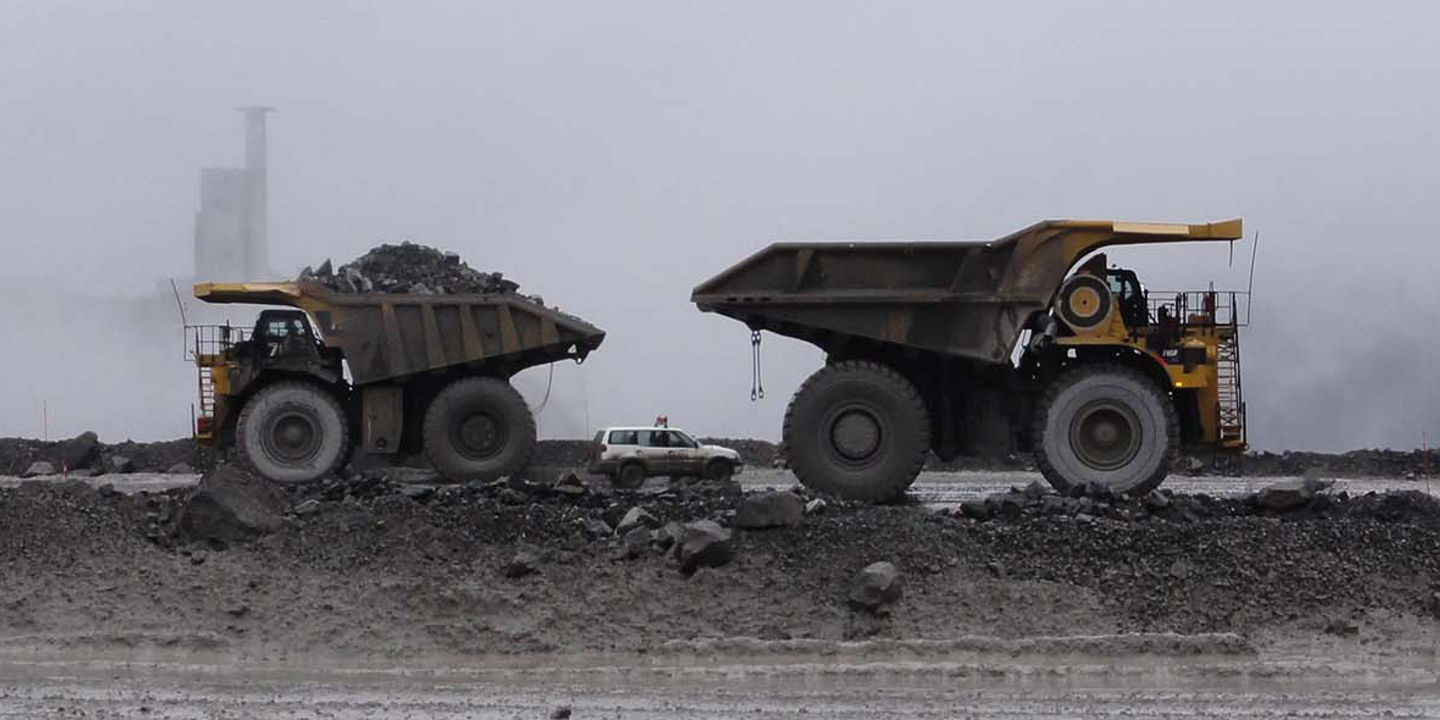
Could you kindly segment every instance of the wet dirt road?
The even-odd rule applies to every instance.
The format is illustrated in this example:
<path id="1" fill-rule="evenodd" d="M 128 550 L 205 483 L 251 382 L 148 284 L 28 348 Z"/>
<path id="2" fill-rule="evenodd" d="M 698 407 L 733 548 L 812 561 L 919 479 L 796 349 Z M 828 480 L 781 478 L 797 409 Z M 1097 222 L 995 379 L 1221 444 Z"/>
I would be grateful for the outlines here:
<path id="1" fill-rule="evenodd" d="M 1339 718 L 1440 717 L 1440 688 L 1434 666 L 1399 663 L 1368 665 L 1336 657 L 1307 659 L 1102 657 L 1096 658 L 974 657 L 914 662 L 895 660 L 848 664 L 765 657 L 673 664 L 550 664 L 541 659 L 522 667 L 476 667 L 474 663 L 326 671 L 324 660 L 288 665 L 0 660 L 0 718 L 224 718 L 357 720 L 375 718 L 545 718 L 559 705 L 572 708 L 574 718 L 772 718 L 806 716 L 825 718 L 1037 718 L 1114 717 L 1237 718 L 1291 716 Z"/>

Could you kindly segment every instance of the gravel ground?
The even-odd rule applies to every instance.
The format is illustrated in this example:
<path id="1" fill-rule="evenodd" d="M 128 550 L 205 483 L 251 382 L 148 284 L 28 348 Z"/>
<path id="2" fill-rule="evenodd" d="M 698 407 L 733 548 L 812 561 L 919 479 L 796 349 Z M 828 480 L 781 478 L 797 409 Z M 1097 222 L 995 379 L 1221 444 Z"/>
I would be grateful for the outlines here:
<path id="1" fill-rule="evenodd" d="M 1037 472 L 1015 471 L 986 472 L 980 471 L 950 472 L 928 472 L 922 472 L 908 493 L 912 500 L 937 508 L 954 507 L 964 500 L 1028 485 L 1044 478 Z M 1172 476 L 1163 487 L 1177 493 L 1193 494 L 1202 493 L 1220 497 L 1235 497 L 1248 494 L 1284 478 L 1276 477 L 1202 476 Z M 201 476 L 197 474 L 172 475 L 161 473 L 131 473 L 120 475 L 102 475 L 81 480 L 96 489 L 107 485 L 127 494 L 141 491 L 156 492 L 195 485 Z M 1334 478 L 1334 490 L 1358 494 L 1396 490 L 1411 490 L 1440 495 L 1440 481 L 1412 480 L 1396 477 Z M 786 470 L 747 469 L 735 479 L 747 490 L 796 488 L 798 484 L 793 474 Z M 17 477 L 0 475 L 0 487 L 16 487 L 24 481 Z M 665 484 L 663 477 L 647 480 L 647 488 L 659 488 Z M 429 476 L 422 472 L 415 472 L 415 481 L 422 481 Z M 64 480 L 56 476 L 37 478 L 49 482 Z"/>
<path id="2" fill-rule="evenodd" d="M 1246 498 L 1247 480 L 1176 478 L 1163 502 L 1037 497 L 984 521 L 960 516 L 954 504 L 1034 479 L 1029 473 L 926 475 L 910 502 L 872 508 L 835 503 L 792 528 L 734 531 L 734 561 L 687 576 L 658 551 L 624 560 L 618 538 L 595 537 L 586 525 L 638 505 L 665 521 L 728 520 L 744 492 L 790 484 L 787 474 L 749 472 L 738 486 L 669 485 L 657 479 L 633 494 L 595 486 L 576 495 L 500 484 L 422 490 L 369 476 L 295 492 L 292 501 L 309 507 L 269 535 L 232 543 L 191 542 L 176 534 L 174 517 L 191 490 L 160 485 L 194 478 L 132 475 L 0 485 L 0 717 L 542 717 L 557 703 L 573 704 L 579 717 L 834 716 L 951 716 L 959 706 L 976 716 L 1018 717 L 1120 714 L 1239 716 L 1280 713 L 1337 716 L 1434 713 L 1440 622 L 1440 504 L 1406 480 L 1347 480 L 1316 501 L 1283 513 L 1264 510 Z M 848 583 L 859 569 L 876 560 L 891 560 L 904 575 L 904 597 L 878 616 L 847 605 Z M 513 579 L 501 572 L 520 549 L 536 553 L 537 573 Z M 1084 506 L 1052 514 L 1050 503 Z"/>

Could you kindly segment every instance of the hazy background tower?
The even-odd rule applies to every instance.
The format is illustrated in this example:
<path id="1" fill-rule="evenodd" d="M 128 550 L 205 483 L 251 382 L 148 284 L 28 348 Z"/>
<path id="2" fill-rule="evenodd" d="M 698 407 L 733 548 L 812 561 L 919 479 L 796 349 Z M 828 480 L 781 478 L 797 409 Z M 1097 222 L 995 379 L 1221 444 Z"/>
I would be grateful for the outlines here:
<path id="1" fill-rule="evenodd" d="M 256 106 L 239 108 L 245 117 L 245 164 L 243 168 L 201 168 L 200 208 L 196 215 L 194 246 L 195 280 L 248 281 L 273 279 L 269 266 L 267 196 L 268 167 L 267 154 L 266 116 L 273 108 Z"/>

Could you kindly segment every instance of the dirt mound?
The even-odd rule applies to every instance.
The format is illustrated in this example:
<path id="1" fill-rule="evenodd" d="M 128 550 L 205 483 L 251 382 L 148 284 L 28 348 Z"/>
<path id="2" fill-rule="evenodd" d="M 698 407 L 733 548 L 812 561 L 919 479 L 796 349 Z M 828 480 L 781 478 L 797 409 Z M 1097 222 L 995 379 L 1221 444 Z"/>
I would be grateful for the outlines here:
<path id="1" fill-rule="evenodd" d="M 538 442 L 535 453 L 532 457 L 531 464 L 535 466 L 552 467 L 580 467 L 585 465 L 588 460 L 587 454 L 590 449 L 590 440 L 543 440 Z"/>
<path id="2" fill-rule="evenodd" d="M 1348 632 L 1378 612 L 1434 625 L 1440 579 L 1440 555 L 1416 550 L 1440 545 L 1440 502 L 1410 492 L 1351 497 L 1321 493 L 1290 513 L 1269 512 L 1251 500 L 1162 494 L 1140 499 L 1015 492 L 1014 507 L 981 519 L 905 504 L 871 507 L 834 503 L 793 527 L 758 530 L 733 529 L 733 511 L 743 497 L 735 484 L 653 484 L 638 492 L 611 491 L 607 485 L 510 481 L 439 487 L 407 484 L 405 474 L 373 471 L 289 491 L 287 521 L 254 540 L 183 542 L 176 533 L 176 517 L 192 488 L 126 497 L 73 484 L 30 483 L 0 492 L 0 577 L 0 637 L 101 634 L 122 643 L 164 632 L 220 637 L 225 648 L 243 652 L 318 651 L 373 654 L 646 651 L 670 641 L 749 637 L 769 640 L 946 639 L 975 635 L 1014 638 L 1120 632 Z M 709 520 L 731 529 L 729 563 L 687 575 L 659 542 L 664 526 L 638 547 L 613 530 L 637 506 L 663 524 Z M 877 561 L 891 561 L 905 577 L 904 595 L 883 619 L 852 610 L 847 598 L 854 573 Z M 505 573 L 522 550 L 532 559 L 526 573 Z M 1089 501 L 1088 513 L 1058 511 L 1070 501 Z"/>
<path id="3" fill-rule="evenodd" d="M 1297 451 L 1248 453 L 1243 460 L 1243 472 L 1248 475 L 1280 476 L 1301 474 L 1309 470 L 1318 469 L 1328 476 L 1349 477 L 1417 477 L 1427 472 L 1433 474 L 1440 470 L 1440 451 L 1402 451 L 1383 449 L 1363 449 L 1338 454 Z"/>
<path id="4" fill-rule="evenodd" d="M 63 441 L 45 441 L 21 438 L 0 438 L 0 475 L 20 475 L 33 463 L 38 461 L 49 462 L 58 470 L 64 464 L 70 471 L 85 470 L 106 471 L 112 468 L 106 464 L 107 459 L 119 457 L 129 461 L 128 471 L 162 473 L 181 463 L 203 472 L 215 466 L 214 453 L 189 439 L 142 443 L 127 440 L 116 444 L 96 442 L 93 450 L 86 453 L 84 461 L 77 464 L 65 463 L 73 452 L 75 441 L 80 438 Z"/>
<path id="5" fill-rule="evenodd" d="M 350 293 L 467 294 L 495 294 L 516 292 L 519 286 L 496 272 L 483 272 L 471 268 L 456 254 L 409 242 L 404 242 L 398 245 L 383 244 L 351 262 L 332 271 L 330 260 L 323 263 L 318 270 L 305 269 L 299 277 L 313 279 L 336 291 Z"/>

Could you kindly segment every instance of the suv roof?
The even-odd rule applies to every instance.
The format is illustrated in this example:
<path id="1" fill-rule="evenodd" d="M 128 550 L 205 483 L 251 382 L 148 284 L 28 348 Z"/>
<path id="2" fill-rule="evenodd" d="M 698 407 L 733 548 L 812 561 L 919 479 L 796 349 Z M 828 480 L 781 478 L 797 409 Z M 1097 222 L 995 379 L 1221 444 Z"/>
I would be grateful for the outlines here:
<path id="1" fill-rule="evenodd" d="M 687 432 L 680 428 L 659 426 L 609 426 L 602 429 L 600 432 L 642 430 L 673 430 Z"/>

